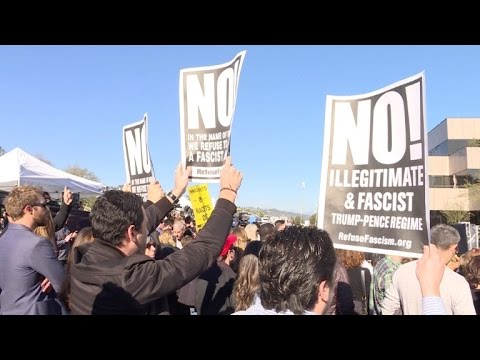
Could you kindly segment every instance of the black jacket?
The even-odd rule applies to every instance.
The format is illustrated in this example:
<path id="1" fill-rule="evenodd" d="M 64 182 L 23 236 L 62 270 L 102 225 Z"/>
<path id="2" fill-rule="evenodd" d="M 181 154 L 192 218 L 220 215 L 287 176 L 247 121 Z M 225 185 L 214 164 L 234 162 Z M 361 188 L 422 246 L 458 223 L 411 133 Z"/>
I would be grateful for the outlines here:
<path id="1" fill-rule="evenodd" d="M 229 232 L 236 207 L 233 203 L 224 199 L 219 199 L 207 223 L 195 240 L 188 246 L 183 249 L 172 254 L 163 260 L 156 261 L 148 256 L 138 254 L 126 257 L 119 249 L 100 239 L 96 239 L 91 243 L 80 246 L 75 249 L 71 270 L 71 314 L 144 314 L 159 313 L 158 308 L 152 311 L 152 306 L 157 305 L 159 300 L 186 284 L 202 273 L 215 261 L 221 250 Z M 162 216 L 161 211 L 157 215 L 163 218 L 166 213 Z M 156 206 L 148 206 L 147 211 Z"/>

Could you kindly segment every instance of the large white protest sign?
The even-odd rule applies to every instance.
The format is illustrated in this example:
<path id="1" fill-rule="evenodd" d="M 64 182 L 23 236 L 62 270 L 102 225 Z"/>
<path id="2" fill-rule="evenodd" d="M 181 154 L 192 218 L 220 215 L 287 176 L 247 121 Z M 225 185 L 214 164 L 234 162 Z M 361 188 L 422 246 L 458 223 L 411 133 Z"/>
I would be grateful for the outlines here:
<path id="1" fill-rule="evenodd" d="M 419 257 L 429 237 L 428 177 L 426 156 L 427 152 L 425 117 L 425 81 L 423 72 L 374 92 L 362 95 L 343 97 L 327 96 L 325 120 L 324 144 L 318 216 L 318 226 L 328 232 L 337 248 L 414 257 Z"/>
<path id="2" fill-rule="evenodd" d="M 230 152 L 231 129 L 237 96 L 238 87 L 241 70 L 246 51 L 242 51 L 229 63 L 214 66 L 183 69 L 180 72 L 180 84 L 179 89 L 180 111 L 181 149 L 182 162 L 187 166 L 192 166 L 191 180 L 195 182 L 218 182 L 221 168 Z"/>
<path id="3" fill-rule="evenodd" d="M 147 187 L 148 185 L 154 177 L 154 172 L 147 143 L 148 135 L 148 117 L 145 112 L 143 120 L 127 125 L 123 127 L 123 139 L 124 159 L 126 172 L 127 182 L 131 184 L 132 192 L 143 197 L 145 202 L 147 198 Z"/>

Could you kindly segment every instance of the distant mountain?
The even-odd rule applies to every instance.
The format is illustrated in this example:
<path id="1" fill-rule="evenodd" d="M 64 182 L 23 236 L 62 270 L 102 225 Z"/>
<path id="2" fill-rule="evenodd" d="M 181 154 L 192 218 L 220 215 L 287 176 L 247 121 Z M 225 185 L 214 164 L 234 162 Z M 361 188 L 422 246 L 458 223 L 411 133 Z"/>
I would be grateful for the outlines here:
<path id="1" fill-rule="evenodd" d="M 246 212 L 250 214 L 254 214 L 260 216 L 287 217 L 291 218 L 300 217 L 301 215 L 300 213 L 285 211 L 272 208 L 273 209 L 266 209 L 255 207 L 237 207 L 237 212 Z M 303 217 L 304 219 L 308 219 L 312 214 L 303 213 Z"/>

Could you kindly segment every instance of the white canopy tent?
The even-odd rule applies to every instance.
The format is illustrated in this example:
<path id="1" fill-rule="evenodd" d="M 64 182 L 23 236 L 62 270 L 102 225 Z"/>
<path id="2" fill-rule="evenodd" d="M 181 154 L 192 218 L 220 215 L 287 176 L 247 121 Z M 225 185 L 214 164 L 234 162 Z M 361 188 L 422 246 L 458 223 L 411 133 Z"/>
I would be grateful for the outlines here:
<path id="1" fill-rule="evenodd" d="M 16 148 L 0 157 L 0 190 L 10 191 L 14 186 L 21 185 L 32 185 L 40 187 L 47 192 L 61 194 L 66 185 L 73 193 L 80 193 L 81 196 L 90 196 L 93 194 L 101 194 L 105 187 L 103 184 L 79 177 L 60 170 L 36 158 L 19 148 Z"/>

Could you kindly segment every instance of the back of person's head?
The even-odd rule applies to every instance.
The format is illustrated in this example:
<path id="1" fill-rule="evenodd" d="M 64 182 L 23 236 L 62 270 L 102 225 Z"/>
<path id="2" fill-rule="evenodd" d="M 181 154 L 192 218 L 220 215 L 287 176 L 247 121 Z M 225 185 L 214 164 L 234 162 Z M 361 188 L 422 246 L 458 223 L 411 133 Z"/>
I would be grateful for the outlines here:
<path id="1" fill-rule="evenodd" d="M 245 228 L 244 228 L 240 226 L 236 226 L 231 232 L 231 234 L 236 235 L 237 239 L 237 241 L 235 245 L 239 248 L 243 250 L 245 249 L 249 240 L 247 232 L 246 232 Z"/>
<path id="2" fill-rule="evenodd" d="M 8 214 L 14 221 L 19 219 L 23 217 L 24 213 L 24 209 L 26 205 L 32 205 L 39 202 L 39 197 L 42 197 L 43 193 L 39 188 L 28 185 L 18 186 L 11 190 L 11 191 L 4 200 L 5 209 Z"/>
<path id="3" fill-rule="evenodd" d="M 444 224 L 437 224 L 431 228 L 431 243 L 441 250 L 448 250 L 451 246 L 459 243 L 460 239 L 460 235 L 458 231 L 454 227 Z"/>
<path id="4" fill-rule="evenodd" d="M 70 248 L 69 254 L 67 260 L 67 264 L 69 264 L 73 255 L 73 252 L 75 248 L 81 245 L 92 242 L 94 239 L 92 232 L 92 228 L 90 227 L 84 227 L 79 231 L 74 239 L 72 244 Z"/>
<path id="5" fill-rule="evenodd" d="M 234 245 L 237 241 L 237 236 L 233 234 L 229 234 L 225 240 L 223 247 L 219 256 L 219 259 L 223 260 L 226 259 L 226 258 L 228 254 L 231 250 L 234 250 Z"/>
<path id="6" fill-rule="evenodd" d="M 259 253 L 263 243 L 262 241 L 250 241 L 247 245 L 244 251 L 244 256 L 251 254 L 256 256 L 257 258 L 259 255 Z"/>
<path id="7" fill-rule="evenodd" d="M 245 310 L 252 304 L 259 287 L 259 263 L 258 259 L 255 255 L 251 254 L 241 258 L 237 277 L 234 283 L 233 290 L 236 302 L 235 311 L 240 311 Z"/>
<path id="8" fill-rule="evenodd" d="M 365 259 L 364 253 L 359 251 L 341 249 L 337 249 L 336 254 L 339 260 L 343 266 L 347 269 L 351 269 L 356 267 L 360 267 L 362 263 Z"/>
<path id="9" fill-rule="evenodd" d="M 469 284 L 471 289 L 476 289 L 479 287 L 480 283 L 480 256 L 475 256 L 477 257 L 471 257 L 464 269 L 464 274 L 463 274 L 465 278 Z"/>
<path id="10" fill-rule="evenodd" d="M 258 229 L 257 225 L 253 224 L 249 224 L 245 227 L 245 231 L 249 240 L 257 240 Z"/>
<path id="11" fill-rule="evenodd" d="M 86 243 L 92 242 L 94 238 L 92 232 L 92 228 L 90 227 L 83 227 L 78 233 L 73 242 L 72 247 L 73 248 L 74 248 L 83 244 Z"/>
<path id="12" fill-rule="evenodd" d="M 278 232 L 273 236 L 269 236 L 262 245 L 259 256 L 260 292 L 261 304 L 267 309 L 273 309 L 277 312 L 289 310 L 296 314 L 302 314 L 306 311 L 312 311 L 318 301 L 320 283 L 324 280 L 331 290 L 332 280 L 336 257 L 333 245 L 328 233 L 317 228 L 309 227 L 290 226 L 283 231 Z"/>
<path id="13" fill-rule="evenodd" d="M 173 237 L 171 229 L 163 232 L 162 233 L 158 238 L 159 243 L 164 246 L 175 247 L 176 245 L 176 243 Z"/>
<path id="14" fill-rule="evenodd" d="M 134 225 L 135 229 L 140 231 L 144 217 L 141 197 L 132 193 L 118 190 L 108 190 L 95 201 L 90 214 L 90 218 L 92 225 L 92 233 L 94 238 L 98 238 L 117 246 L 121 244 L 127 230 L 130 225 Z"/>
<path id="15" fill-rule="evenodd" d="M 266 224 L 262 224 L 259 228 L 259 232 L 260 240 L 264 240 L 270 235 L 275 233 L 275 227 L 273 224 L 269 223 L 264 223 Z"/>
<path id="16" fill-rule="evenodd" d="M 277 231 L 281 231 L 284 230 L 285 226 L 285 220 L 280 220 L 282 219 L 275 221 L 274 225 Z"/>

